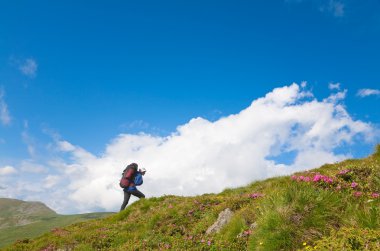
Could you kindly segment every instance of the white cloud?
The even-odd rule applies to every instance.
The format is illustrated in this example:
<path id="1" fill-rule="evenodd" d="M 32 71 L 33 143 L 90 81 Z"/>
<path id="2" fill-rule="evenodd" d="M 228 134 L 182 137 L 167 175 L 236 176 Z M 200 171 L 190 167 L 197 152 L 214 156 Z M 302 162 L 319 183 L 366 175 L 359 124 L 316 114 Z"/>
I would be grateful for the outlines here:
<path id="1" fill-rule="evenodd" d="M 65 152 L 69 152 L 75 150 L 75 147 L 73 145 L 66 141 L 58 141 L 57 147 L 58 145 L 58 150 Z"/>
<path id="2" fill-rule="evenodd" d="M 3 176 L 12 174 L 17 172 L 17 171 L 14 167 L 10 166 L 3 166 L 5 167 L 1 167 L 0 170 L 0 175 Z"/>
<path id="3" fill-rule="evenodd" d="M 347 92 L 346 88 L 345 90 L 330 95 L 328 98 L 324 99 L 325 102 L 336 103 L 340 101 L 345 99 Z"/>
<path id="4" fill-rule="evenodd" d="M 365 97 L 373 95 L 376 96 L 380 96 L 380 90 L 374 89 L 360 89 L 359 91 L 358 89 L 357 96 L 361 97 Z"/>
<path id="5" fill-rule="evenodd" d="M 35 77 L 37 72 L 38 66 L 37 62 L 33 59 L 31 58 L 27 58 L 29 59 L 26 59 L 20 64 L 19 69 L 21 72 L 23 74 L 28 77 L 33 78 Z"/>
<path id="6" fill-rule="evenodd" d="M 55 185 L 60 181 L 60 176 L 56 175 L 49 175 L 45 178 L 44 183 L 44 187 L 47 188 L 51 188 Z"/>
<path id="7" fill-rule="evenodd" d="M 29 173 L 34 173 L 38 174 L 42 173 L 46 173 L 48 172 L 46 168 L 43 165 L 36 163 L 32 160 L 25 160 L 21 162 L 20 169 L 22 172 Z"/>
<path id="8" fill-rule="evenodd" d="M 228 187 L 235 187 L 245 185 L 253 181 L 317 167 L 325 163 L 338 161 L 350 157 L 350 154 L 335 154 L 334 150 L 345 144 L 351 144 L 358 140 L 374 138 L 374 129 L 368 124 L 358 120 L 353 120 L 340 102 L 344 99 L 346 91 L 336 93 L 321 101 L 316 100 L 310 92 L 302 89 L 296 84 L 275 89 L 264 97 L 255 100 L 249 107 L 236 114 L 221 118 L 214 122 L 198 117 L 179 127 L 168 137 L 153 136 L 148 134 L 120 134 L 107 145 L 103 154 L 97 156 L 82 148 L 55 137 L 59 156 L 48 162 L 48 166 L 53 169 L 42 181 L 38 181 L 33 187 L 38 193 L 29 191 L 28 194 L 40 194 L 42 200 L 59 212 L 87 212 L 100 209 L 117 211 L 122 201 L 122 191 L 118 184 L 121 172 L 128 163 L 135 162 L 148 170 L 144 178 L 144 184 L 140 189 L 149 197 L 167 194 L 186 195 L 194 195 L 204 193 L 219 192 Z M 277 157 L 290 152 L 295 152 L 295 158 L 284 164 Z M 5 190 L 15 197 L 16 193 L 26 193 L 28 188 L 20 181 L 18 188 L 13 191 Z M 49 187 L 49 193 L 44 192 L 45 187 Z"/>
<path id="9" fill-rule="evenodd" d="M 36 155 L 36 149 L 35 142 L 34 138 L 30 136 L 27 130 L 27 128 L 25 128 L 25 129 L 21 134 L 22 139 L 26 146 L 28 152 L 31 157 L 35 157 Z"/>
<path id="10" fill-rule="evenodd" d="M 0 88 L 0 120 L 3 125 L 7 125 L 10 124 L 11 120 L 10 114 L 8 108 L 8 107 L 4 100 L 4 92 L 2 88 Z"/>
<path id="11" fill-rule="evenodd" d="M 332 90 L 340 90 L 340 83 L 335 83 L 331 82 L 330 84 L 329 82 L 329 89 Z"/>

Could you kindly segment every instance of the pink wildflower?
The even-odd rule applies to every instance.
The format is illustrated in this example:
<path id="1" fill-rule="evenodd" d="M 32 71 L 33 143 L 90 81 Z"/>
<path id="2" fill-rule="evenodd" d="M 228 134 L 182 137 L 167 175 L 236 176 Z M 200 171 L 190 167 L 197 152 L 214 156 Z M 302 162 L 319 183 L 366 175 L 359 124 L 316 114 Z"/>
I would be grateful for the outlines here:
<path id="1" fill-rule="evenodd" d="M 333 181 L 334 180 L 330 177 L 319 174 L 316 174 L 313 178 L 313 182 L 316 182 L 323 181 L 327 183 L 332 183 Z"/>
<path id="2" fill-rule="evenodd" d="M 372 193 L 371 196 L 373 198 L 378 198 L 380 195 L 379 193 Z"/>
<path id="3" fill-rule="evenodd" d="M 329 177 L 326 177 L 325 182 L 330 183 L 334 182 L 333 181 L 333 179 Z"/>
<path id="4" fill-rule="evenodd" d="M 247 236 L 252 234 L 252 230 L 250 229 L 243 232 L 245 233 L 243 234 L 247 235 Z"/>
<path id="5" fill-rule="evenodd" d="M 168 208 L 173 208 L 173 205 L 171 204 L 169 204 Z"/>
<path id="6" fill-rule="evenodd" d="M 360 197 L 362 194 L 362 192 L 360 192 L 356 191 L 355 193 L 354 191 L 354 196 L 356 197 Z"/>
<path id="7" fill-rule="evenodd" d="M 354 182 L 351 183 L 351 188 L 354 188 L 358 186 L 358 183 Z"/>
<path id="8" fill-rule="evenodd" d="M 306 182 L 310 182 L 310 177 L 304 177 L 304 181 Z"/>
<path id="9" fill-rule="evenodd" d="M 211 241 L 210 240 L 207 242 L 208 246 L 212 245 L 211 244 Z"/>
<path id="10" fill-rule="evenodd" d="M 250 194 L 249 197 L 255 199 L 261 197 L 265 196 L 264 195 L 260 193 L 252 193 L 254 194 Z"/>
<path id="11" fill-rule="evenodd" d="M 297 176 L 296 175 L 292 175 L 294 176 L 291 176 L 292 181 L 293 180 L 297 180 Z"/>
<path id="12" fill-rule="evenodd" d="M 201 243 L 204 243 L 206 241 L 203 239 L 202 238 Z"/>
<path id="13" fill-rule="evenodd" d="M 341 175 L 345 174 L 351 171 L 352 170 L 347 169 L 346 170 L 342 170 L 338 173 Z"/>
<path id="14" fill-rule="evenodd" d="M 299 180 L 301 181 L 304 180 L 304 176 L 299 176 Z"/>
<path id="15" fill-rule="evenodd" d="M 317 182 L 321 180 L 323 176 L 319 174 L 316 174 L 313 179 L 314 182 Z"/>

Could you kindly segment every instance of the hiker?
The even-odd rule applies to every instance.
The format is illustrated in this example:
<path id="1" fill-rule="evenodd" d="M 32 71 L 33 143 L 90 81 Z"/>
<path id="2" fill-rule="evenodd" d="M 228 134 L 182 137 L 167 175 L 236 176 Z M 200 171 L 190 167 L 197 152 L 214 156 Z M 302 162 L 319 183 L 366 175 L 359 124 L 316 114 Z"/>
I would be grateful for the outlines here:
<path id="1" fill-rule="evenodd" d="M 138 165 L 135 163 L 131 163 L 133 164 L 128 165 L 126 169 L 124 171 L 122 180 L 126 181 L 124 182 L 122 186 L 122 182 L 121 180 L 120 184 L 123 188 L 124 194 L 124 200 L 121 206 L 121 207 L 120 211 L 124 210 L 128 203 L 131 195 L 133 195 L 141 199 L 141 198 L 145 198 L 145 195 L 135 187 L 143 184 L 143 177 L 141 176 L 144 176 L 146 172 L 146 168 L 139 169 L 137 172 Z M 126 179 L 127 181 L 124 180 Z"/>

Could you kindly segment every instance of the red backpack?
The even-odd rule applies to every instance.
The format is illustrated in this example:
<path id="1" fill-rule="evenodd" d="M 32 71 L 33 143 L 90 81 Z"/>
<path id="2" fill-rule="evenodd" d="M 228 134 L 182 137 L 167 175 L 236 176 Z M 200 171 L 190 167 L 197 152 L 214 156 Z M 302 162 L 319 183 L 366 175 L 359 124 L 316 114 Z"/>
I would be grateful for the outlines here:
<path id="1" fill-rule="evenodd" d="M 134 176 L 136 175 L 138 166 L 136 163 L 131 163 L 133 164 L 128 165 L 126 169 L 123 171 L 122 176 L 122 177 L 119 184 L 121 188 L 125 188 L 129 187 L 132 182 L 133 184 Z"/>

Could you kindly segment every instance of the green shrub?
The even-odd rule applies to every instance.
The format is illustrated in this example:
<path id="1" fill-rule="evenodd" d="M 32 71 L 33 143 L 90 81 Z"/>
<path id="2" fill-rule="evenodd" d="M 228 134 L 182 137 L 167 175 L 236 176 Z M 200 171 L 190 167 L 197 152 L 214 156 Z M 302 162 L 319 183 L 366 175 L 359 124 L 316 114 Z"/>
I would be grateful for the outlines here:
<path id="1" fill-rule="evenodd" d="M 324 237 L 320 240 L 316 241 L 313 245 L 317 247 L 317 250 L 376 250 L 380 250 L 380 229 L 372 230 L 374 229 L 349 228 L 344 227 L 337 231 L 333 231 L 328 237 Z"/>

